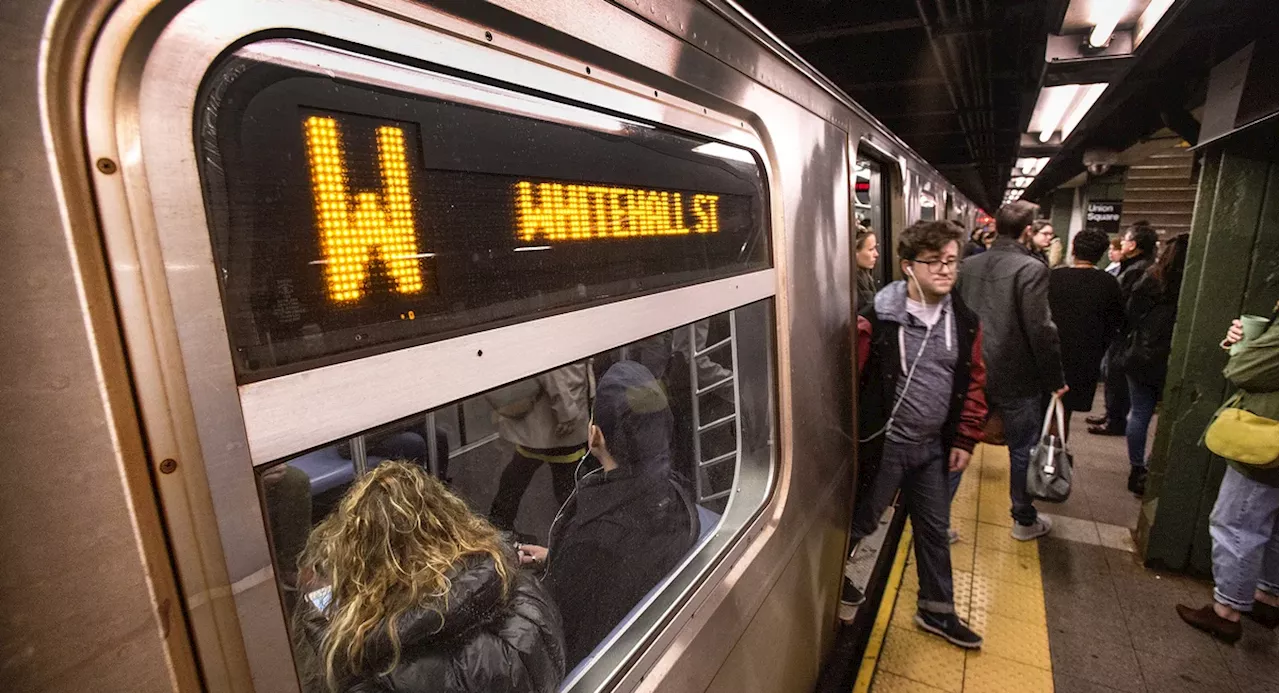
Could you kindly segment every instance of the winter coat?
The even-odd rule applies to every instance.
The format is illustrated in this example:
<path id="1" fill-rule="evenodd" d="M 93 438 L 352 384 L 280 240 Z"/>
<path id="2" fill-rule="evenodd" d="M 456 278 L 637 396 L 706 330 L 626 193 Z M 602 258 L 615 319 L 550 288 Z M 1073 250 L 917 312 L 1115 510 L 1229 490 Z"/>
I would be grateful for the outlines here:
<path id="1" fill-rule="evenodd" d="M 1050 275 L 1049 301 L 1054 322 L 1059 331 L 1065 382 L 1071 388 L 1062 399 L 1068 411 L 1089 411 L 1092 407 L 1102 361 L 1110 344 L 1115 338 L 1124 322 L 1124 312 L 1118 282 L 1112 275 L 1095 268 L 1066 267 L 1053 270 Z"/>
<path id="2" fill-rule="evenodd" d="M 551 527 L 544 581 L 560 607 L 565 629 L 567 664 L 571 670 L 594 649 L 655 585 L 671 572 L 698 540 L 700 526 L 694 501 L 672 475 L 670 457 L 673 419 L 663 390 L 645 367 L 632 361 L 620 361 L 600 379 L 595 405 L 595 422 L 605 435 L 605 444 L 620 466 L 610 472 L 600 468 L 582 477 Z"/>
<path id="3" fill-rule="evenodd" d="M 1145 385 L 1162 390 L 1166 376 L 1178 306 L 1178 296 L 1176 291 L 1166 291 L 1155 277 L 1145 273 L 1134 285 L 1126 306 L 1126 336 L 1120 356 L 1125 375 Z"/>
<path id="4" fill-rule="evenodd" d="M 587 366 L 583 364 L 574 364 L 551 371 L 510 387 L 491 393 L 487 397 L 497 413 L 497 431 L 503 440 L 531 450 L 544 450 L 580 446 L 586 441 L 589 422 Z M 557 424 L 570 422 L 574 424 L 570 432 L 562 436 L 556 434 Z"/>
<path id="5" fill-rule="evenodd" d="M 1243 348 L 1230 357 L 1223 371 L 1224 377 L 1237 388 L 1241 399 L 1235 406 L 1265 418 L 1275 420 L 1280 419 L 1280 392 L 1277 384 L 1280 377 L 1280 329 L 1274 315 L 1271 322 L 1262 334 L 1246 342 Z M 1227 460 L 1235 469 L 1253 480 L 1277 488 L 1280 475 L 1275 465 L 1260 467 Z"/>
<path id="6" fill-rule="evenodd" d="M 1008 237 L 999 237 L 987 253 L 965 259 L 961 264 L 954 294 L 980 317 L 983 329 L 983 359 L 988 365 L 986 394 L 992 399 L 1009 399 L 1036 396 L 1059 390 L 1064 384 L 1059 336 L 1048 305 L 1049 268 L 1029 250 Z"/>
<path id="7" fill-rule="evenodd" d="M 466 693 L 477 691 L 524 693 L 551 693 L 557 689 L 566 671 L 561 619 L 547 592 L 530 573 L 514 568 L 508 593 L 504 598 L 501 580 L 493 560 L 485 554 L 466 558 L 451 577 L 452 585 L 442 612 L 426 607 L 406 612 L 396 624 L 401 646 L 400 660 L 389 673 L 383 673 L 391 663 L 392 649 L 385 630 L 380 626 L 371 631 L 366 642 L 367 666 L 363 674 L 340 681 L 338 690 L 343 693 Z M 302 600 L 299 620 L 312 663 L 305 667 L 304 688 L 308 693 L 327 692 L 319 646 L 328 620 L 307 598 Z"/>
<path id="8" fill-rule="evenodd" d="M 859 267 L 856 271 L 857 273 L 857 307 L 859 311 L 866 306 L 873 304 L 878 288 L 876 281 L 871 271 Z"/>
<path id="9" fill-rule="evenodd" d="M 871 439 L 859 444 L 859 458 L 864 461 L 864 469 L 859 471 L 860 483 L 875 477 L 870 468 L 879 457 L 885 435 L 871 436 L 885 426 L 897 395 L 897 381 L 906 375 L 902 366 L 899 327 L 905 309 L 896 312 L 881 298 L 894 289 L 906 294 L 901 281 L 887 287 L 878 295 L 876 304 L 865 308 L 858 317 L 859 419 L 859 436 Z M 977 315 L 953 292 L 951 296 L 951 310 L 954 315 L 956 342 L 956 360 L 951 387 L 949 411 L 939 433 L 945 459 L 952 447 L 971 452 L 982 437 L 988 411 L 984 390 L 987 376 L 983 355 L 983 330 Z"/>

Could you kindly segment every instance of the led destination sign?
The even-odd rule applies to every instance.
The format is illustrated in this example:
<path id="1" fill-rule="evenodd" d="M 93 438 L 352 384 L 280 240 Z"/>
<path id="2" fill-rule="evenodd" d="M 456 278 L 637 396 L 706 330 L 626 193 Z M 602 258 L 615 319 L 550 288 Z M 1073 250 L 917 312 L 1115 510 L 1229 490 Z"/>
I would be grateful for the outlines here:
<path id="1" fill-rule="evenodd" d="M 714 143 L 731 157 L 704 154 L 708 140 L 648 126 L 610 134 L 445 101 L 380 91 L 274 64 L 257 64 L 231 75 L 218 103 L 205 109 L 202 169 L 227 317 L 242 382 L 376 350 L 408 345 L 545 313 L 769 267 L 763 176 L 747 151 Z"/>

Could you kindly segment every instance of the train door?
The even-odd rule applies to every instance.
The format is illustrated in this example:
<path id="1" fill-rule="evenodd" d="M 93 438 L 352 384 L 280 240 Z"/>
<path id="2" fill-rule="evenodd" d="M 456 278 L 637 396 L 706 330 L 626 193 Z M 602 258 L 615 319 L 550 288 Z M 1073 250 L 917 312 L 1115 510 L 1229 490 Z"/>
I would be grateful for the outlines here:
<path id="1" fill-rule="evenodd" d="M 860 147 L 855 160 L 853 183 L 854 217 L 856 223 L 855 242 L 859 228 L 869 237 L 874 237 L 880 258 L 870 267 L 859 265 L 859 271 L 869 272 L 874 278 L 877 286 L 882 286 L 893 280 L 893 269 L 891 260 L 894 237 L 891 220 L 889 198 L 892 178 L 892 165 Z M 870 265 L 868 258 L 859 261 Z"/>
<path id="2" fill-rule="evenodd" d="M 768 178 L 759 137 L 735 117 L 663 104 L 553 66 L 383 17 L 377 33 L 359 30 L 370 18 L 354 6 L 331 4 L 322 12 L 227 12 L 224 2 L 194 2 L 156 40 L 139 83 L 136 129 L 94 117 L 90 145 L 104 153 L 135 137 L 118 178 L 100 182 L 100 197 L 125 200 L 135 216 L 106 214 L 108 245 L 114 258 L 135 257 L 114 267 L 122 286 L 142 281 L 160 303 L 124 316 L 136 355 L 153 338 L 166 347 L 162 377 L 138 380 L 155 453 L 183 460 L 160 485 L 200 664 L 210 687 L 221 690 L 297 691 L 318 674 L 292 621 L 301 609 L 326 609 L 325 579 L 298 563 L 312 528 L 333 514 L 347 489 L 389 459 L 416 465 L 516 541 L 546 544 L 550 525 L 577 482 L 600 469 L 586 451 L 586 433 L 601 384 L 619 369 L 657 382 L 659 395 L 626 404 L 665 421 L 627 463 L 657 473 L 683 501 L 681 549 L 611 623 L 566 626 L 572 656 L 563 689 L 594 692 L 618 682 L 642 657 L 655 657 L 744 549 L 740 540 L 770 496 L 775 474 L 775 291 Z M 608 563 L 623 572 L 643 571 L 644 554 Z M 309 38 L 270 38 L 257 32 L 288 25 Z"/>

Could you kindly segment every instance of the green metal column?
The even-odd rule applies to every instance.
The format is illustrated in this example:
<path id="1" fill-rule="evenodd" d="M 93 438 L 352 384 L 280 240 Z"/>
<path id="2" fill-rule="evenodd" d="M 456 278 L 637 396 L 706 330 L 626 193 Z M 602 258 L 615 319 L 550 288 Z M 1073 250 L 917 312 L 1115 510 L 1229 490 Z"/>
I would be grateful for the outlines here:
<path id="1" fill-rule="evenodd" d="M 1277 302 L 1277 267 L 1278 245 L 1276 148 L 1274 144 L 1244 152 L 1223 148 L 1205 154 L 1195 204 L 1185 277 L 1182 287 L 1166 385 L 1150 462 L 1150 474 L 1137 532 L 1138 546 L 1148 566 L 1201 574 L 1211 573 L 1208 521 L 1225 465 L 1199 444 L 1202 433 L 1230 389 L 1221 373 L 1227 356 L 1218 346 L 1232 319 L 1242 314 L 1268 315 Z"/>

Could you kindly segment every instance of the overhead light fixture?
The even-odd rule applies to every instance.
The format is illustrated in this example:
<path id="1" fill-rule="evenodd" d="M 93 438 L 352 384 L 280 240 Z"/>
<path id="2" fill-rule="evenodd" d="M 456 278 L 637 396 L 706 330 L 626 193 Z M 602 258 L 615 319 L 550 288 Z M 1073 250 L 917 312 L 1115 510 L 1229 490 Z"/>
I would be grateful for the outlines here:
<path id="1" fill-rule="evenodd" d="M 1039 132 L 1039 141 L 1045 143 L 1049 141 L 1074 101 L 1078 91 L 1078 85 L 1069 84 L 1042 88 L 1037 104 L 1036 110 L 1038 117 L 1033 119 L 1033 130 Z"/>
<path id="2" fill-rule="evenodd" d="M 1014 176 L 1025 175 L 1034 177 L 1040 173 L 1050 160 L 1050 157 L 1021 157 L 1016 160 L 1016 167 L 1011 174 Z"/>
<path id="3" fill-rule="evenodd" d="M 1069 114 L 1061 125 L 1061 136 L 1064 141 L 1106 90 L 1108 86 L 1106 82 L 1086 85 L 1079 85 L 1083 88 Z"/>
<path id="4" fill-rule="evenodd" d="M 1034 177 L 1025 176 L 1017 177 L 1011 179 L 1009 184 L 1011 188 L 1019 189 L 1028 187 L 1031 183 Z"/>
<path id="5" fill-rule="evenodd" d="M 1129 8 L 1130 3 L 1124 0 L 1099 0 L 1092 4 L 1091 20 L 1094 26 L 1088 38 L 1088 44 L 1094 48 L 1101 48 L 1107 45 L 1120 19 Z"/>
<path id="6" fill-rule="evenodd" d="M 1173 4 L 1174 0 L 1152 0 L 1140 16 L 1135 27 L 1134 46 L 1137 47 L 1160 21 Z"/>

